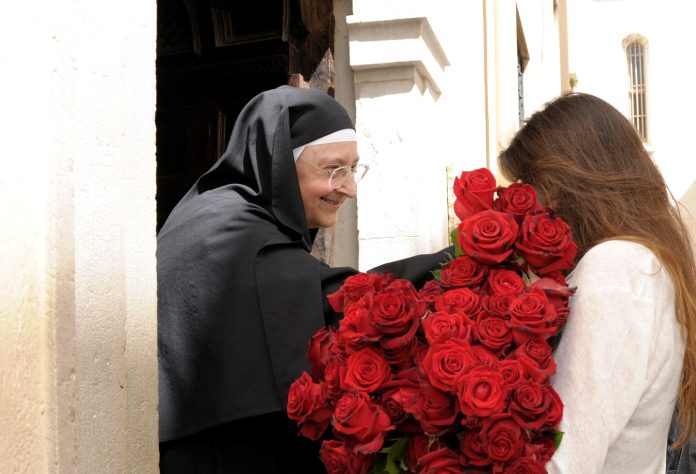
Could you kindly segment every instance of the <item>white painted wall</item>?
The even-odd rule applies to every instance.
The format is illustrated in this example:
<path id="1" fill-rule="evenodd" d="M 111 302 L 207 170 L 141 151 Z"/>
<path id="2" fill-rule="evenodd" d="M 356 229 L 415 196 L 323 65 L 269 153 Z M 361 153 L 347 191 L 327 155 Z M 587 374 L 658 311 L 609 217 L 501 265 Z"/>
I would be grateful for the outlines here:
<path id="1" fill-rule="evenodd" d="M 354 0 L 348 22 L 348 51 L 342 51 L 337 39 L 336 56 L 348 55 L 353 74 L 360 157 L 371 162 L 372 169 L 358 191 L 357 208 L 359 267 L 366 269 L 381 263 L 419 253 L 436 251 L 448 244 L 447 196 L 453 175 L 459 175 L 463 171 L 487 166 L 495 172 L 497 154 L 519 127 L 517 72 L 517 33 L 516 10 L 518 6 L 531 57 L 525 77 L 525 95 L 529 112 L 560 93 L 560 55 L 558 22 L 551 2 L 496 0 L 474 2 L 399 0 Z M 424 18 L 438 47 L 423 52 L 423 41 L 404 41 L 410 18 Z M 373 22 L 373 40 L 366 41 L 358 26 L 362 22 Z M 447 168 L 452 170 L 448 181 Z"/>
<path id="2" fill-rule="evenodd" d="M 436 134 L 435 105 L 441 94 L 443 70 L 448 61 L 426 17 L 417 15 L 396 17 L 376 11 L 360 12 L 354 7 L 354 15 L 348 18 L 350 45 L 350 62 L 354 75 L 359 154 L 371 165 L 370 175 L 360 187 L 358 200 L 359 256 L 359 268 L 370 268 L 380 263 L 416 254 L 435 251 L 447 246 L 447 221 L 446 192 L 445 157 L 433 151 L 432 141 Z"/>
<path id="3" fill-rule="evenodd" d="M 96 2 L 85 0 L 8 3 L 0 17 L 0 69 L 4 72 L 0 92 L 0 122 L 3 172 L 0 177 L 2 261 L 0 276 L 0 401 L 2 472 L 158 472 L 157 420 L 155 230 L 155 68 L 156 11 L 154 1 Z"/>
<path id="4" fill-rule="evenodd" d="M 569 3 L 569 44 L 570 70 L 576 73 L 579 81 L 576 90 L 596 95 L 610 102 L 625 114 L 629 116 L 627 60 L 621 43 L 626 36 L 637 33 L 647 38 L 647 84 L 649 145 L 654 149 L 654 158 L 676 198 L 681 199 L 696 180 L 696 167 L 692 165 L 695 159 L 691 138 L 693 134 L 691 114 L 696 108 L 696 96 L 691 91 L 692 78 L 696 77 L 696 63 L 688 58 L 688 50 L 692 42 L 693 21 L 696 17 L 696 4 L 688 1 L 620 0 L 606 1 L 576 0 Z"/>
<path id="5" fill-rule="evenodd" d="M 517 2 L 520 17 L 530 57 L 523 76 L 524 88 L 525 118 L 542 107 L 547 102 L 561 93 L 561 54 L 559 42 L 559 19 L 553 8 L 552 2 L 535 0 L 524 0 Z"/>

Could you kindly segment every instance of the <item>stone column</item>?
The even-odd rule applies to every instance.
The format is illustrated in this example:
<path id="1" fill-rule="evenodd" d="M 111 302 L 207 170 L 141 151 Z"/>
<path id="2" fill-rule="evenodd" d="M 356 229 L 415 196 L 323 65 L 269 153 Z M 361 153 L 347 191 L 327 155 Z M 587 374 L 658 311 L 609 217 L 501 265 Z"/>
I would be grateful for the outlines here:
<path id="1" fill-rule="evenodd" d="M 358 199 L 359 268 L 366 269 L 381 263 L 417 254 L 439 250 L 447 244 L 447 183 L 444 157 L 432 152 L 431 140 L 433 136 L 430 118 L 435 104 L 441 94 L 444 70 L 448 60 L 425 15 L 399 18 L 361 15 L 352 15 L 347 18 L 351 67 L 354 74 L 358 144 L 361 161 L 370 164 L 369 174 L 361 184 Z"/>
<path id="2" fill-rule="evenodd" d="M 155 237 L 155 81 L 156 5 L 154 1 L 96 2 L 85 0 L 9 3 L 0 17 L 0 69 L 5 72 L 0 93 L 0 128 L 3 132 L 0 183 L 0 242 L 3 248 L 0 281 L 0 401 L 2 472 L 25 473 L 158 472 Z"/>

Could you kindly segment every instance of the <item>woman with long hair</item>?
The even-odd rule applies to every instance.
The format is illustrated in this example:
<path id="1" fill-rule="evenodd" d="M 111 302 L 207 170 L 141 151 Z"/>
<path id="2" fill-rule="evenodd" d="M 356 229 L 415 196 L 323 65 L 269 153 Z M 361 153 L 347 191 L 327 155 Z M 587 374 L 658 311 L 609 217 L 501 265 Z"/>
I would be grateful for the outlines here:
<path id="1" fill-rule="evenodd" d="M 577 265 L 567 280 L 578 288 L 571 304 L 571 313 L 556 352 L 558 370 L 552 382 L 565 404 L 561 430 L 565 433 L 560 447 L 547 467 L 549 472 L 578 473 L 665 473 L 666 447 L 670 419 L 677 398 L 681 402 L 679 447 L 693 432 L 696 396 L 696 269 L 690 237 L 679 210 L 659 171 L 630 122 L 607 102 L 588 94 L 574 93 L 557 98 L 531 117 L 499 157 L 499 167 L 506 178 L 530 184 L 538 190 L 540 202 L 554 209 L 570 226 L 578 246 Z"/>

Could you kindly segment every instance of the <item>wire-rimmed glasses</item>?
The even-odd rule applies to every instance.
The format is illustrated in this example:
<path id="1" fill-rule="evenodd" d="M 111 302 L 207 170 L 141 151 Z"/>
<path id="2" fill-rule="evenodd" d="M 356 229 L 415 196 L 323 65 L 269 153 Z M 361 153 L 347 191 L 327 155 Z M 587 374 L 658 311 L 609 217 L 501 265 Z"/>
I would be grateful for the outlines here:
<path id="1" fill-rule="evenodd" d="M 324 169 L 302 158 L 298 158 L 298 159 L 323 172 L 327 173 L 329 176 L 329 186 L 333 189 L 346 185 L 351 177 L 354 183 L 359 183 L 368 171 L 369 167 L 367 164 L 358 164 L 350 166 L 343 166 L 331 169 Z"/>

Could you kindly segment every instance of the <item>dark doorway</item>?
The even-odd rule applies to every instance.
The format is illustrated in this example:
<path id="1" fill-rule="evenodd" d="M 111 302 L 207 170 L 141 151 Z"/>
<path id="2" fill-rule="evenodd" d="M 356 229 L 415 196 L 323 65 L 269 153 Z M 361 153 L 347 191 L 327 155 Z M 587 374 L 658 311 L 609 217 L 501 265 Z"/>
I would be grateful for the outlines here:
<path id="1" fill-rule="evenodd" d="M 157 77 L 157 230 L 161 227 L 174 206 L 199 177 L 215 162 L 223 151 L 237 116 L 244 104 L 259 92 L 291 82 L 321 88 L 333 94 L 333 46 L 334 24 L 332 0 L 158 0 Z"/>

